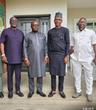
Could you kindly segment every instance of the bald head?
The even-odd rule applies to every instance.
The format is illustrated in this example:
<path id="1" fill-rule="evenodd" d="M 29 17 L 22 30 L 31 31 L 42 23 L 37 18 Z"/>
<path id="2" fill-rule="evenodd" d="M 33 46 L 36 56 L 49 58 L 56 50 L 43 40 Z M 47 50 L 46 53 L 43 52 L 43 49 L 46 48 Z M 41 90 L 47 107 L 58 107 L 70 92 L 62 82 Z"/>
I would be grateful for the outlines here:
<path id="1" fill-rule="evenodd" d="M 81 17 L 78 22 L 77 25 L 80 31 L 84 30 L 87 24 L 87 21 L 85 17 Z"/>
<path id="2" fill-rule="evenodd" d="M 39 22 L 36 18 L 35 20 L 32 20 L 31 25 L 32 31 L 34 32 L 38 32 L 39 28 Z"/>
<path id="3" fill-rule="evenodd" d="M 10 25 L 12 28 L 16 28 L 17 26 L 17 18 L 15 17 L 11 17 L 10 20 Z"/>

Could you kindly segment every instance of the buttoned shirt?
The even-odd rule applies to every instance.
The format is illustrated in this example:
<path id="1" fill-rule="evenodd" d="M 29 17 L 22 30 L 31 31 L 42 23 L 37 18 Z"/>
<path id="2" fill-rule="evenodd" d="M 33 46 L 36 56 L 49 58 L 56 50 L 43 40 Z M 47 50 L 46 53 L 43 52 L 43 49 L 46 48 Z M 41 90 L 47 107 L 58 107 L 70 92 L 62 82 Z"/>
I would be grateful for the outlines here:
<path id="1" fill-rule="evenodd" d="M 96 35 L 94 31 L 92 30 L 90 30 L 86 28 L 84 30 L 75 32 L 71 38 L 71 46 L 75 47 L 74 48 L 74 53 L 70 56 L 75 60 L 85 62 L 92 62 L 92 61 L 94 57 L 93 45 L 96 44 Z"/>
<path id="2" fill-rule="evenodd" d="M 6 28 L 8 29 L 4 29 L 1 35 L 0 42 L 0 43 L 4 43 L 5 50 L 5 54 L 7 58 L 8 62 L 8 64 L 13 64 L 22 63 L 23 57 L 23 42 L 24 36 L 23 32 L 22 32 L 18 29 L 14 30 L 11 28 Z"/>
<path id="3" fill-rule="evenodd" d="M 48 36 L 48 52 L 49 54 L 53 53 L 57 54 L 55 53 L 60 54 L 66 56 L 68 54 L 69 50 L 70 41 L 69 38 L 69 30 L 67 28 L 63 27 L 59 28 L 54 28 L 50 30 L 49 29 Z"/>

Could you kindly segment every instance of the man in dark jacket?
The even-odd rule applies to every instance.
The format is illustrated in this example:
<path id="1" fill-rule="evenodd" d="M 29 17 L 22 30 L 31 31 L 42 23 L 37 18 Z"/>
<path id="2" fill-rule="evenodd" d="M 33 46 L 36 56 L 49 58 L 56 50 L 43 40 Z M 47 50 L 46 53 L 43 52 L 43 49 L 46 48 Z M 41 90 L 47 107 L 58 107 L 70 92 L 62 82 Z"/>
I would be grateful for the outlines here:
<path id="1" fill-rule="evenodd" d="M 65 68 L 66 64 L 68 61 L 69 43 L 70 45 L 69 40 L 69 30 L 66 28 L 61 26 L 62 20 L 62 13 L 58 12 L 55 15 L 54 24 L 55 22 L 55 27 L 53 29 L 49 30 L 48 35 L 48 47 L 49 63 L 49 69 L 51 76 L 51 91 L 48 96 L 48 97 L 52 97 L 55 93 L 56 95 L 56 75 L 58 75 L 59 82 L 58 85 L 59 93 L 62 98 L 65 98 L 66 97 L 63 91 L 63 87 L 65 72 Z"/>
<path id="2" fill-rule="evenodd" d="M 4 29 L 1 35 L 0 41 L 1 47 L 1 51 L 2 61 L 5 63 L 7 63 L 7 70 L 8 74 L 7 74 L 8 90 L 8 98 L 12 98 L 13 96 L 13 74 L 15 70 L 16 82 L 15 86 L 16 88 L 16 94 L 21 97 L 23 97 L 24 96 L 22 92 L 20 91 L 21 75 L 21 66 L 23 58 L 23 44 L 24 36 L 23 32 L 22 32 L 18 29 L 17 28 L 17 19 L 15 17 L 11 17 L 10 20 L 10 27 L 6 29 Z"/>

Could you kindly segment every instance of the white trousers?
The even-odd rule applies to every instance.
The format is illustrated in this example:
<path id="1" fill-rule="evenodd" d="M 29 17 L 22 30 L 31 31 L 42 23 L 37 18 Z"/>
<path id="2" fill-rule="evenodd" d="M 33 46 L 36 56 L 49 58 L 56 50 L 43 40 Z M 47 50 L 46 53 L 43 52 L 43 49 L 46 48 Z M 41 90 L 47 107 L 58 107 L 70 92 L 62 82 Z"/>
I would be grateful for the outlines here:
<path id="1" fill-rule="evenodd" d="M 82 62 L 76 61 L 72 59 L 71 60 L 71 64 L 73 73 L 75 80 L 75 84 L 76 92 L 79 92 L 77 93 L 81 92 L 81 80 L 82 68 L 83 66 L 85 79 L 86 87 L 86 94 L 91 95 L 92 94 L 93 82 L 93 75 L 92 77 L 93 71 L 93 67 L 91 63 L 86 62 Z"/>

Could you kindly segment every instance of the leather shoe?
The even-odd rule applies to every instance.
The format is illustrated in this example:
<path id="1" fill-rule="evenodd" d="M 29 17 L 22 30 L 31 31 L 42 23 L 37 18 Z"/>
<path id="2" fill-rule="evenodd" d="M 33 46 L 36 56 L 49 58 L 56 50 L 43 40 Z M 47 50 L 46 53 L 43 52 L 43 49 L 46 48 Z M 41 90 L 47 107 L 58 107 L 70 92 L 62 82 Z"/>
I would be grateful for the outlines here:
<path id="1" fill-rule="evenodd" d="M 81 96 L 82 95 L 81 91 L 80 93 L 76 92 L 72 97 L 73 98 L 77 98 Z"/>
<path id="2" fill-rule="evenodd" d="M 43 97 L 46 97 L 46 94 L 42 92 L 37 91 L 37 95 L 38 94 Z"/>
<path id="3" fill-rule="evenodd" d="M 0 92 L 0 98 L 3 98 L 4 96 L 3 92 Z"/>
<path id="4" fill-rule="evenodd" d="M 87 94 L 87 96 L 86 94 L 88 102 L 92 102 L 93 100 L 92 94 L 90 95 Z"/>
<path id="5" fill-rule="evenodd" d="M 66 94 L 65 96 L 64 92 L 59 92 L 59 93 L 62 98 L 66 98 Z"/>
<path id="6" fill-rule="evenodd" d="M 21 91 L 16 91 L 16 95 L 20 96 L 21 97 L 25 96 L 24 95 Z"/>
<path id="7" fill-rule="evenodd" d="M 32 97 L 34 93 L 33 92 L 29 92 L 27 97 L 30 98 Z"/>
<path id="8" fill-rule="evenodd" d="M 48 96 L 49 97 L 53 97 L 56 93 L 57 92 L 51 91 Z"/>
<path id="9" fill-rule="evenodd" d="M 9 92 L 8 95 L 8 97 L 9 99 L 13 98 L 13 92 Z"/>

